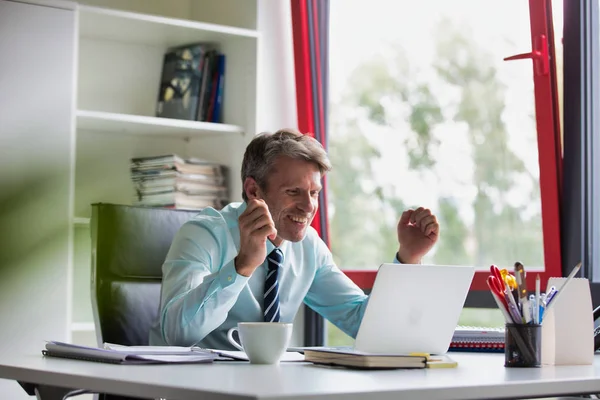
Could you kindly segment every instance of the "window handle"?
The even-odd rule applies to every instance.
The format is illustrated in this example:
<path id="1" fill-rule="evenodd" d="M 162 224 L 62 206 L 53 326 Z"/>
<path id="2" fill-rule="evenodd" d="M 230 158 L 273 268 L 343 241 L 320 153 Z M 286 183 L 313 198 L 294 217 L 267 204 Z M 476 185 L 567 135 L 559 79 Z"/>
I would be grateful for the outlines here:
<path id="1" fill-rule="evenodd" d="M 533 38 L 533 50 L 528 53 L 524 53 L 511 56 L 504 58 L 504 61 L 508 61 L 526 59 L 532 59 L 534 63 L 535 76 L 540 76 L 547 75 L 549 71 L 548 41 L 545 35 L 539 35 Z"/>

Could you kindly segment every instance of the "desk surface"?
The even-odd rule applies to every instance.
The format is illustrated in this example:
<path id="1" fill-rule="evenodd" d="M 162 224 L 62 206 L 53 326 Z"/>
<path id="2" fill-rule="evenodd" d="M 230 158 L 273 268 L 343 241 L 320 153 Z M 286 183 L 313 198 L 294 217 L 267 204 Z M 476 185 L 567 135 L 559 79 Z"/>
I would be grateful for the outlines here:
<path id="1" fill-rule="evenodd" d="M 503 354 L 484 354 L 452 353 L 451 355 L 460 365 L 454 369 L 362 371 L 316 366 L 306 363 L 283 363 L 278 366 L 251 365 L 243 362 L 221 362 L 213 364 L 162 365 L 129 366 L 50 358 L 45 358 L 40 354 L 8 354 L 0 357 L 0 378 L 10 379 L 42 384 L 87 389 L 124 395 L 147 397 L 162 397 L 181 400 L 202 398 L 212 400 L 235 399 L 361 399 L 462 399 L 538 397 L 583 393 L 600 393 L 600 356 L 595 357 L 593 366 L 566 366 L 518 369 L 503 368 Z"/>

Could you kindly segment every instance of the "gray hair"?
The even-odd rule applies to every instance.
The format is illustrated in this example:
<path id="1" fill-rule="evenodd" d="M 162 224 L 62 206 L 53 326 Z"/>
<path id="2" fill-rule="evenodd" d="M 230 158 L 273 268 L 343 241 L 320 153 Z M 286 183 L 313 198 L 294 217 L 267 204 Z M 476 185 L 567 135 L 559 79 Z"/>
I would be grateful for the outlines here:
<path id="1" fill-rule="evenodd" d="M 241 169 L 242 185 L 248 177 L 253 178 L 262 189 L 266 189 L 267 179 L 278 156 L 286 156 L 291 158 L 304 160 L 315 163 L 318 167 L 322 176 L 332 168 L 326 152 L 323 147 L 317 140 L 310 136 L 304 135 L 297 131 L 292 129 L 281 129 L 274 133 L 265 132 L 261 133 L 254 137 L 247 147 L 244 156 Z M 245 201 L 249 201 L 244 189 L 242 189 L 242 196 Z"/>

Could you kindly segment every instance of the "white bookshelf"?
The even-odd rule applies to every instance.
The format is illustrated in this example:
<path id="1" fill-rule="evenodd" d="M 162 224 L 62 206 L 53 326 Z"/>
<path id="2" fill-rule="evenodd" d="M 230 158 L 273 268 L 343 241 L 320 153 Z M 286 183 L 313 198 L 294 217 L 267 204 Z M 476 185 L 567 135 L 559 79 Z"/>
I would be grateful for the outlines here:
<path id="1" fill-rule="evenodd" d="M 124 40 L 135 43 L 153 45 L 175 46 L 193 42 L 212 42 L 221 43 L 234 39 L 242 38 L 256 39 L 260 35 L 254 30 L 222 25 L 168 17 L 89 6 L 80 6 L 80 31 L 82 37 L 89 37 L 120 41 Z"/>
<path id="2" fill-rule="evenodd" d="M 129 169 L 130 158 L 174 153 L 187 157 L 197 157 L 223 164 L 229 168 L 229 189 L 231 201 L 242 199 L 238 172 L 245 147 L 256 132 L 259 33 L 256 29 L 258 0 L 157 0 L 153 1 L 81 0 L 78 8 L 79 18 L 77 74 L 77 104 L 73 112 L 76 128 L 74 210 L 73 221 L 75 231 L 72 300 L 69 328 L 73 340 L 89 340 L 94 332 L 89 284 L 91 244 L 89 240 L 91 204 L 98 202 L 131 204 L 133 195 Z M 215 123 L 157 118 L 155 113 L 164 53 L 169 47 L 208 41 L 226 56 L 225 84 L 223 98 L 223 123 Z"/>
<path id="3" fill-rule="evenodd" d="M 234 133 L 235 134 L 243 134 L 243 128 L 239 126 L 226 124 L 153 117 L 105 112 L 82 110 L 77 110 L 77 129 L 110 133 L 127 134 L 157 135 L 189 138 L 199 136 Z"/>
<path id="4" fill-rule="evenodd" d="M 73 322 L 75 323 L 71 323 L 71 331 L 76 332 L 91 332 L 95 330 L 95 326 L 93 322 L 85 322 L 81 323 Z"/>

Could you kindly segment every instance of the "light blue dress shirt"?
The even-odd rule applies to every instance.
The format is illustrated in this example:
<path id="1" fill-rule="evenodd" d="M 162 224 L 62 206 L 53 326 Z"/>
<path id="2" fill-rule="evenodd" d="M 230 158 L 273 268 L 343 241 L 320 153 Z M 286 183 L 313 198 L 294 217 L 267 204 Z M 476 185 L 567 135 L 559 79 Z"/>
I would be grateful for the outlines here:
<path id="1" fill-rule="evenodd" d="M 199 215 L 184 224 L 175 237 L 162 268 L 163 275 L 159 319 L 150 332 L 150 345 L 177 345 L 186 346 L 197 345 L 201 347 L 219 349 L 234 349 L 227 339 L 227 331 L 239 322 L 252 321 L 263 321 L 263 292 L 267 265 L 265 261 L 249 278 L 237 274 L 233 260 L 238 254 L 240 239 L 238 218 L 246 208 L 246 203 L 232 203 L 220 211 L 209 208 L 202 210 Z M 350 336 L 355 337 L 367 304 L 368 296 L 357 286 L 334 264 L 331 252 L 313 228 L 309 227 L 303 240 L 295 242 L 284 241 L 280 247 L 284 255 L 284 261 L 278 277 L 280 302 L 281 322 L 292 322 L 302 302 L 326 318 Z M 267 255 L 274 249 L 274 245 L 267 240 Z"/>

